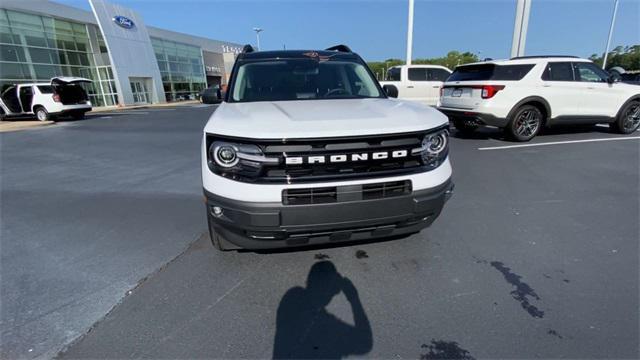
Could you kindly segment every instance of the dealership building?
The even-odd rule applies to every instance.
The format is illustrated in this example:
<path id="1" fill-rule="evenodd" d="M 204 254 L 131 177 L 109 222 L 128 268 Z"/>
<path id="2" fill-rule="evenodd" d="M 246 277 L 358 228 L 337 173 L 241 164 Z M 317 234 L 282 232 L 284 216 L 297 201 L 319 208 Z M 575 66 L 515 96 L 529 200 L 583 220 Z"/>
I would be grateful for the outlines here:
<path id="1" fill-rule="evenodd" d="M 162 29 L 145 25 L 141 16 L 129 8 L 99 0 L 89 0 L 92 12 L 44 0 L 0 0 L 0 90 L 12 84 L 30 82 L 49 82 L 51 78 L 59 76 L 75 76 L 91 79 L 92 83 L 86 87 L 93 106 L 106 106 L 157 103 L 194 99 L 200 91 L 207 87 L 227 82 L 236 54 L 242 50 L 240 44 L 210 39 Z"/>

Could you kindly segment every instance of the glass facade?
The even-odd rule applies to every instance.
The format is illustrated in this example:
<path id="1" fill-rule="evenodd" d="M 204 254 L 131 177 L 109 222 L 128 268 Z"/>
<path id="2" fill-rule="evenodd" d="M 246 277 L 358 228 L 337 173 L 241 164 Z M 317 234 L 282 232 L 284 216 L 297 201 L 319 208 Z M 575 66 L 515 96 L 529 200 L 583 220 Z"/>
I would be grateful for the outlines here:
<path id="1" fill-rule="evenodd" d="M 162 78 L 166 99 L 168 101 L 196 99 L 198 93 L 206 87 L 206 79 L 205 75 L 201 49 L 199 47 L 152 37 L 151 40 L 158 63 Z"/>
<path id="2" fill-rule="evenodd" d="M 109 66 L 96 67 L 87 29 L 87 25 L 78 23 L 60 20 L 55 18 L 24 13 L 10 10 L 0 9 L 0 87 L 2 91 L 11 84 L 29 82 L 49 82 L 52 77 L 61 76 L 75 76 L 88 78 L 95 81 L 85 87 L 94 106 L 114 105 L 116 101 L 116 94 L 112 71 Z"/>

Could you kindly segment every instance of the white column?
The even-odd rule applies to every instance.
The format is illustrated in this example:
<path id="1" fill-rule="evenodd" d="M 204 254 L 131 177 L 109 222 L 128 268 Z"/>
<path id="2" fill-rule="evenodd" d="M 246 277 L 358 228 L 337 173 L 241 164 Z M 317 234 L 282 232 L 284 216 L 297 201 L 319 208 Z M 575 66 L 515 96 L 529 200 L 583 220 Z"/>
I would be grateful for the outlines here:
<path id="1" fill-rule="evenodd" d="M 408 23 L 407 38 L 406 61 L 406 65 L 411 65 L 412 59 L 413 34 L 413 28 L 414 6 L 414 0 L 409 0 Z"/>
<path id="2" fill-rule="evenodd" d="M 531 5 L 531 0 L 517 0 L 515 19 L 511 52 L 511 57 L 524 56 L 526 39 Z"/>
<path id="3" fill-rule="evenodd" d="M 604 55 L 603 63 L 602 68 L 606 70 L 606 66 L 610 44 L 615 23 L 616 16 L 618 5 L 618 0 L 615 0 L 614 7 L 609 31 L 608 38 Z"/>

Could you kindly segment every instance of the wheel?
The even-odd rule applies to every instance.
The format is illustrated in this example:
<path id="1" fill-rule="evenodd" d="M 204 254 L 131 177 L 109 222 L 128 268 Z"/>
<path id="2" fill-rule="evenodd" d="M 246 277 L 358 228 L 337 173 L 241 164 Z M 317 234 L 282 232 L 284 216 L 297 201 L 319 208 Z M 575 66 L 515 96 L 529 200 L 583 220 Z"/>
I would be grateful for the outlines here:
<path id="1" fill-rule="evenodd" d="M 211 219 L 211 215 L 207 214 L 208 224 L 208 226 L 211 242 L 214 248 L 220 251 L 226 251 L 231 250 L 226 247 L 226 241 L 216 232 Z"/>
<path id="2" fill-rule="evenodd" d="M 478 127 L 479 126 L 463 121 L 465 120 L 457 119 L 453 119 L 452 122 L 457 131 L 463 134 L 469 134 L 475 131 Z"/>
<path id="3" fill-rule="evenodd" d="M 615 122 L 611 124 L 612 130 L 618 133 L 625 134 L 629 134 L 637 130 L 640 126 L 640 101 L 635 100 L 629 103 L 621 110 Z"/>
<path id="4" fill-rule="evenodd" d="M 72 118 L 75 120 L 80 120 L 85 119 L 85 114 L 84 112 L 80 112 L 78 113 L 74 113 L 72 114 Z"/>
<path id="5" fill-rule="evenodd" d="M 522 142 L 529 141 L 538 134 L 543 124 L 543 114 L 538 107 L 531 105 L 525 105 L 521 107 L 514 113 L 505 130 L 508 136 L 514 140 Z"/>
<path id="6" fill-rule="evenodd" d="M 44 107 L 39 107 L 35 109 L 35 113 L 37 120 L 42 121 L 47 121 L 51 118 L 50 117 L 48 113 Z"/>

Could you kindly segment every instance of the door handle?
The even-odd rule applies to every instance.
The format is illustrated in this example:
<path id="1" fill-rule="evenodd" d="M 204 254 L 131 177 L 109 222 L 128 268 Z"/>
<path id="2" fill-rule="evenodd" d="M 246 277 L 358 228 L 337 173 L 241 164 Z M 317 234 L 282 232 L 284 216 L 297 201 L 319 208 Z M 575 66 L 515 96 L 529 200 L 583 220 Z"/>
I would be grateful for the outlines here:
<path id="1" fill-rule="evenodd" d="M 587 87 L 587 89 L 596 89 L 593 87 Z"/>
<path id="2" fill-rule="evenodd" d="M 551 85 L 547 84 L 543 84 L 543 87 L 551 87 Z"/>
<path id="3" fill-rule="evenodd" d="M 414 88 L 414 86 L 407 86 L 407 88 Z"/>
<path id="4" fill-rule="evenodd" d="M 440 88 L 440 86 L 438 85 L 435 85 L 431 87 L 435 88 Z"/>

